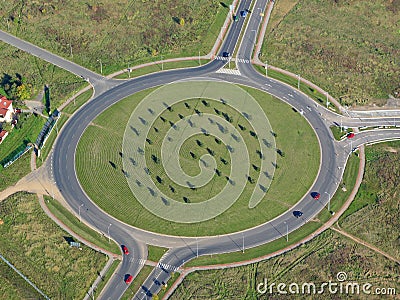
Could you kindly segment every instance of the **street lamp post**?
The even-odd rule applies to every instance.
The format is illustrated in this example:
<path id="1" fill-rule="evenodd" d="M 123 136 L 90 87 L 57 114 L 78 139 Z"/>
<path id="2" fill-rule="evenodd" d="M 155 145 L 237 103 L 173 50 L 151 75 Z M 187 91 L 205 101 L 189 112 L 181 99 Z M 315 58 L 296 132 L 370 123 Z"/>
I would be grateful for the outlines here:
<path id="1" fill-rule="evenodd" d="M 268 76 L 268 72 L 267 74 L 268 69 L 268 65 L 266 60 L 265 63 L 265 74 L 267 78 Z"/>
<path id="2" fill-rule="evenodd" d="M 110 223 L 108 227 L 108 234 L 109 244 L 110 242 L 110 235 L 109 231 L 110 227 L 112 224 Z"/>
<path id="3" fill-rule="evenodd" d="M 72 46 L 72 44 L 68 43 L 66 44 L 70 46 L 70 56 L 73 57 Z"/>
<path id="4" fill-rule="evenodd" d="M 256 30 L 252 30 L 250 31 L 254 31 L 254 44 L 256 44 Z"/>
<path id="5" fill-rule="evenodd" d="M 199 53 L 198 60 L 199 62 L 200 67 L 201 65 L 200 54 L 200 50 Z"/>
<path id="6" fill-rule="evenodd" d="M 286 236 L 286 240 L 288 243 L 288 225 L 286 221 L 284 221 L 284 224 L 286 224 L 286 230 L 287 228 Z"/>
<path id="7" fill-rule="evenodd" d="M 101 74 L 103 74 L 103 70 L 102 63 L 101 59 L 96 60 L 99 62 L 100 62 L 100 68 Z"/>
<path id="8" fill-rule="evenodd" d="M 297 75 L 298 81 L 298 87 L 297 87 L 299 91 L 300 89 L 300 74 Z"/>
<path id="9" fill-rule="evenodd" d="M 78 209 L 79 213 L 79 219 L 81 223 L 81 216 L 80 212 L 81 208 L 84 204 L 82 203 L 79 207 Z"/>
<path id="10" fill-rule="evenodd" d="M 331 198 L 330 193 L 326 192 L 324 193 L 328 194 L 328 210 L 330 213 L 330 200 Z"/>
<path id="11" fill-rule="evenodd" d="M 327 91 L 326 93 L 326 105 L 327 109 L 329 105 L 329 95 Z"/>
<path id="12" fill-rule="evenodd" d="M 161 54 L 161 59 L 162 71 L 163 69 L 163 56 Z"/>

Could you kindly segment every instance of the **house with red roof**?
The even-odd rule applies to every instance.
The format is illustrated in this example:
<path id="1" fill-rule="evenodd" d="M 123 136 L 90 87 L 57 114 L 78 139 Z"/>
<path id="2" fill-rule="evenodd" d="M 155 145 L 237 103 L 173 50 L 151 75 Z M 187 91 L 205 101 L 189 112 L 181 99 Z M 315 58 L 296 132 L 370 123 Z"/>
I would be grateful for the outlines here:
<path id="1" fill-rule="evenodd" d="M 5 130 L 1 130 L 0 133 L 0 144 L 2 143 L 8 134 L 9 133 Z"/>
<path id="2" fill-rule="evenodd" d="M 13 118 L 13 110 L 12 101 L 7 99 L 5 96 L 1 96 L 0 94 L 0 122 L 11 122 Z"/>

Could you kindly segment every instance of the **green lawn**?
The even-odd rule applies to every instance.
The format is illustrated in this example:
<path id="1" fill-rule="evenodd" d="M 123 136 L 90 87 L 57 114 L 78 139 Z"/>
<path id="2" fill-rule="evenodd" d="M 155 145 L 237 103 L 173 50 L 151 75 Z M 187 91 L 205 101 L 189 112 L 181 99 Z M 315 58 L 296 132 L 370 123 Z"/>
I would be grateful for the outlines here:
<path id="1" fill-rule="evenodd" d="M 389 97 L 399 91 L 399 85 L 400 67 L 397 60 L 400 54 L 400 34 L 398 30 L 398 24 L 400 20 L 399 5 L 398 1 L 353 1 L 281 0 L 276 2 L 265 38 L 260 59 L 270 64 L 300 75 L 315 83 L 341 102 L 342 105 L 384 104 Z"/>
<path id="2" fill-rule="evenodd" d="M 166 62 L 162 64 L 160 63 L 140 68 L 134 70 L 130 72 L 130 75 L 127 71 L 115 77 L 115 78 L 120 79 L 125 79 L 132 78 L 147 74 L 164 70 L 176 69 L 180 68 L 199 67 L 197 66 L 203 65 L 209 62 L 209 60 L 200 59 L 200 65 L 198 60 L 189 60 L 173 62 Z"/>
<path id="3" fill-rule="evenodd" d="M 30 165 L 31 155 L 32 151 L 29 151 L 26 153 L 11 165 L 7 168 L 3 168 L 0 164 L 0 190 L 3 190 L 12 185 L 16 183 L 23 177 L 28 174 L 31 170 Z"/>
<path id="4" fill-rule="evenodd" d="M 62 113 L 71 114 L 72 114 L 85 103 L 93 96 L 93 89 L 91 89 L 83 93 L 76 97 L 74 101 L 70 102 L 62 111 Z"/>
<path id="5" fill-rule="evenodd" d="M 21 150 L 22 150 L 30 143 L 34 143 L 36 140 L 42 128 L 46 121 L 46 119 L 40 116 L 36 116 L 32 114 L 21 114 L 19 124 L 15 128 L 11 130 L 6 138 L 2 143 L 0 149 L 0 161 L 2 161 L 6 158 L 11 158 Z"/>
<path id="6" fill-rule="evenodd" d="M 168 249 L 167 248 L 159 247 L 151 245 L 147 245 L 148 251 L 148 255 L 147 259 L 151 261 L 158 262 Z"/>
<path id="7" fill-rule="evenodd" d="M 107 237 L 95 231 L 88 227 L 84 224 L 80 222 L 78 218 L 69 211 L 56 200 L 48 196 L 44 196 L 45 198 L 45 203 L 51 212 L 61 221 L 69 228 L 78 235 L 90 242 L 106 250 L 118 255 L 122 253 L 120 247 L 113 242 L 109 242 Z"/>
<path id="8" fill-rule="evenodd" d="M 83 245 L 81 250 L 70 247 L 68 241 L 71 237 L 57 226 L 42 210 L 35 195 L 24 193 L 17 193 L 0 203 L 0 217 L 4 222 L 0 227 L 0 252 L 19 270 L 26 276 L 41 290 L 52 299 L 82 299 L 99 272 L 105 265 L 107 257 Z M 24 299 L 30 297 L 31 293 L 22 286 L 12 288 Z M 0 273 L 0 282 L 7 281 L 9 274 L 4 275 Z M 2 267 L 1 271 L 12 272 Z M 6 295 L 4 299 L 10 299 Z M 8 295 L 12 296 L 13 291 Z"/>
<path id="9" fill-rule="evenodd" d="M 264 110 L 276 135 L 276 147 L 285 153 L 285 157 L 278 156 L 274 178 L 268 192 L 256 209 L 249 209 L 247 205 L 247 199 L 242 197 L 227 211 L 214 219 L 197 224 L 183 224 L 170 222 L 155 217 L 146 210 L 131 196 L 131 192 L 122 171 L 122 161 L 120 153 L 122 149 L 122 137 L 131 112 L 137 104 L 149 91 L 141 92 L 125 99 L 116 104 L 96 118 L 93 125 L 89 126 L 78 145 L 76 159 L 78 177 L 87 194 L 103 209 L 117 218 L 135 226 L 175 235 L 210 235 L 233 232 L 260 224 L 282 213 L 295 203 L 305 194 L 315 178 L 319 165 L 319 146 L 314 133 L 305 120 L 300 114 L 296 113 L 287 105 L 267 94 L 254 90 L 243 88 L 250 92 Z M 120 120 L 120 122 L 109 122 L 110 118 Z"/>

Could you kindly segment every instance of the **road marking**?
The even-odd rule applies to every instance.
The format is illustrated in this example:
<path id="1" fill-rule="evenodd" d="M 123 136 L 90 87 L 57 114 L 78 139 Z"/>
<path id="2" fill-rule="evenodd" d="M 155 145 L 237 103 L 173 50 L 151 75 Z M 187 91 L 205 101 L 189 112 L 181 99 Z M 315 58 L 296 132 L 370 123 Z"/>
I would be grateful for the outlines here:
<path id="1" fill-rule="evenodd" d="M 221 73 L 235 75 L 241 76 L 241 74 L 239 70 L 228 69 L 222 68 L 218 70 L 217 69 L 216 73 Z"/>
<path id="2" fill-rule="evenodd" d="M 160 262 L 157 264 L 157 268 L 158 268 L 171 271 L 175 272 L 176 271 L 180 268 L 178 267 L 167 264 L 161 263 Z"/>
<path id="3" fill-rule="evenodd" d="M 228 61 L 229 59 L 229 57 L 216 56 L 215 59 L 217 60 Z"/>
<path id="4" fill-rule="evenodd" d="M 268 83 L 264 84 L 269 87 L 272 87 L 272 85 Z"/>
<path id="5" fill-rule="evenodd" d="M 293 98 L 294 96 L 292 94 L 288 93 L 288 97 L 289 96 Z"/>

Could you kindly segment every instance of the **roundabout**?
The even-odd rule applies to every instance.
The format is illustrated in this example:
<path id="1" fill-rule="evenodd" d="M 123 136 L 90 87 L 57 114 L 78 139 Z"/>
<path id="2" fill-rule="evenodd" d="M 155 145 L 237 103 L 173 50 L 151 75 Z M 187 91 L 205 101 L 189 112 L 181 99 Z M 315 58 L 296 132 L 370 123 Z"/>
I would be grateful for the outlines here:
<path id="1" fill-rule="evenodd" d="M 93 120 L 80 139 L 76 154 L 77 175 L 85 192 L 98 206 L 109 214 L 135 227 L 164 234 L 180 236 L 207 236 L 225 234 L 250 228 L 264 223 L 287 211 L 306 194 L 317 174 L 319 166 L 319 146 L 313 130 L 302 116 L 277 99 L 260 91 L 220 81 L 191 80 L 173 83 L 150 91 L 144 91 L 123 100 L 103 112 Z M 115 124 L 108 121 L 118 118 Z"/>

